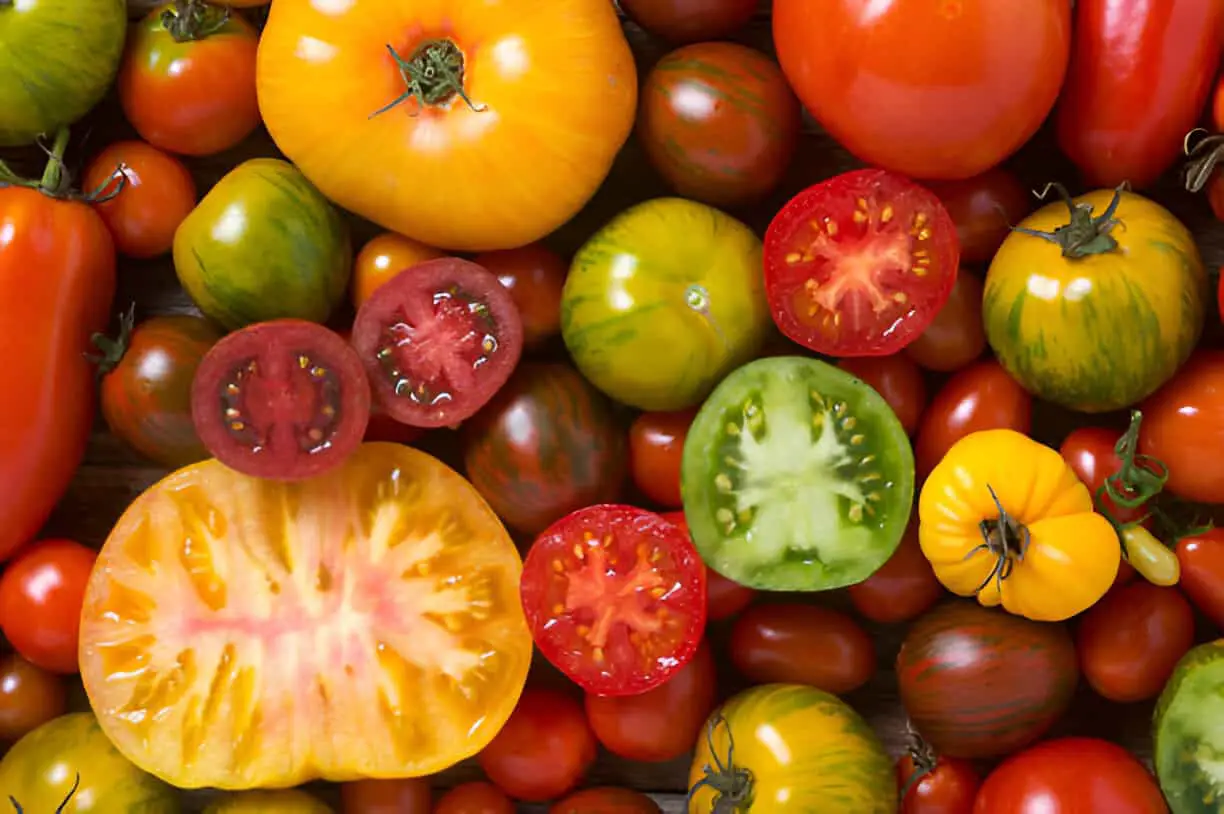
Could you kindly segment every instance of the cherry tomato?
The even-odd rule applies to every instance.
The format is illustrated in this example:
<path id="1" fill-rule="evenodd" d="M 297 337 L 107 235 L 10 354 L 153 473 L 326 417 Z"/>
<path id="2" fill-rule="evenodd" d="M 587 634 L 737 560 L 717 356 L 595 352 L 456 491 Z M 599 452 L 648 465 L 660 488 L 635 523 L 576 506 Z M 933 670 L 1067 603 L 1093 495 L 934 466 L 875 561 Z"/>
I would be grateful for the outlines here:
<path id="1" fill-rule="evenodd" d="M 630 789 L 604 787 L 587 789 L 574 793 L 550 807 L 549 814 L 662 814 L 659 805 L 646 795 Z"/>
<path id="2" fill-rule="evenodd" d="M 421 778 L 404 779 L 370 779 L 342 784 L 340 789 L 343 814 L 430 814 L 432 805 L 431 788 L 428 780 Z"/>
<path id="3" fill-rule="evenodd" d="M 523 341 L 525 348 L 536 349 L 560 333 L 560 311 L 562 294 L 568 266 L 559 255 L 541 244 L 537 243 L 515 249 L 483 253 L 474 258 L 474 262 L 492 272 L 509 292 L 519 310 L 523 325 Z"/>
<path id="4" fill-rule="evenodd" d="M 1019 223 L 1032 210 L 1032 199 L 1029 192 L 1012 173 L 1000 166 L 965 180 L 933 182 L 927 186 L 941 199 L 956 225 L 962 263 L 988 263 L 1009 233 L 1011 226 Z"/>
<path id="5" fill-rule="evenodd" d="M 1181 588 L 1199 610 L 1219 628 L 1224 629 L 1224 529 L 1215 528 L 1179 540 L 1175 549 L 1180 565 L 1181 574 L 1179 584 Z"/>
<path id="6" fill-rule="evenodd" d="M 570 696 L 543 689 L 528 689 L 523 694 L 515 710 L 500 732 L 478 757 L 479 764 L 489 778 L 512 798 L 531 802 L 543 801 L 560 797 L 578 785 L 596 757 L 597 743 L 581 705 Z"/>
<path id="7" fill-rule="evenodd" d="M 111 233 L 118 251 L 133 258 L 151 258 L 165 254 L 172 248 L 175 231 L 195 206 L 197 194 L 196 185 L 189 171 L 178 159 L 142 141 L 124 141 L 110 145 L 96 156 L 86 170 L 82 184 L 85 191 L 97 197 L 96 209 Z"/>
<path id="8" fill-rule="evenodd" d="M 1202 350 L 1195 353 L 1174 377 L 1141 405 L 1143 420 L 1139 441 L 1139 451 L 1163 462 L 1168 468 L 1167 490 L 1188 500 L 1211 504 L 1224 504 L 1224 456 L 1204 452 L 1224 449 L 1224 350 Z"/>
<path id="9" fill-rule="evenodd" d="M 631 425 L 629 439 L 631 473 L 636 486 L 650 501 L 668 509 L 678 509 L 683 505 L 680 490 L 680 469 L 685 438 L 696 411 L 688 410 L 680 412 L 665 412 L 643 413 Z"/>
<path id="10" fill-rule="evenodd" d="M 496 786 L 487 782 L 480 781 L 466 783 L 453 788 L 439 799 L 433 810 L 433 814 L 514 814 L 515 808 L 510 798 Z"/>
<path id="11" fill-rule="evenodd" d="M 982 313 L 983 284 L 980 276 L 962 269 L 947 301 L 924 332 L 902 351 L 912 360 L 925 369 L 938 372 L 954 372 L 962 369 L 980 358 L 987 344 Z"/>
<path id="12" fill-rule="evenodd" d="M 874 675 L 877 664 L 875 649 L 871 638 L 851 617 L 837 611 L 818 606 L 794 603 L 755 604 L 739 617 L 732 628 L 729 647 L 732 661 L 740 673 L 756 684 L 783 683 L 807 684 L 834 694 L 848 693 L 862 686 Z"/>
<path id="13" fill-rule="evenodd" d="M 1114 449 L 1124 434 L 1120 431 L 1102 427 L 1080 427 L 1071 432 L 1060 447 L 1060 454 L 1096 499 L 1097 510 L 1105 513 L 1119 523 L 1124 524 L 1138 519 L 1144 515 L 1143 507 L 1132 508 L 1118 507 L 1108 494 L 1100 491 L 1108 478 L 1113 477 L 1122 469 L 1123 462 Z"/>
<path id="14" fill-rule="evenodd" d="M 972 814 L 975 799 L 982 780 L 971 762 L 963 759 L 938 756 L 924 742 L 918 741 L 896 763 L 898 790 L 903 794 L 898 814 Z"/>
<path id="15" fill-rule="evenodd" d="M 922 552 L 918 540 L 918 525 L 914 515 L 896 551 L 885 564 L 864 581 L 849 587 L 848 594 L 856 610 L 867 619 L 884 624 L 897 623 L 912 620 L 933 606 L 945 593 L 930 564 Z"/>
<path id="16" fill-rule="evenodd" d="M 758 593 L 753 589 L 742 585 L 721 575 L 707 567 L 705 571 L 706 575 L 707 601 L 707 621 L 722 621 L 734 617 L 750 604 Z M 680 527 L 688 534 L 687 522 L 682 511 L 663 513 L 662 517 Z"/>
<path id="17" fill-rule="evenodd" d="M 38 667 L 60 674 L 78 673 L 78 647 L 81 610 L 87 582 L 97 556 L 97 551 L 70 540 L 52 539 L 34 543 L 13 559 L 0 577 L 0 629 L 19 654 Z"/>
<path id="18" fill-rule="evenodd" d="M 0 658 L 0 745 L 15 743 L 31 731 L 66 712 L 67 705 L 67 692 L 62 679 L 53 673 L 42 669 L 15 653 Z"/>
<path id="19" fill-rule="evenodd" d="M 881 395 L 893 410 L 906 432 L 911 435 L 917 430 L 927 399 L 925 382 L 922 372 L 912 361 L 902 354 L 893 354 L 888 356 L 866 357 L 841 360 L 838 366 L 870 385 Z"/>
<path id="20" fill-rule="evenodd" d="M 642 28 L 676 45 L 722 39 L 735 33 L 747 24 L 759 5 L 759 0 L 620 0 L 620 7 Z"/>
<path id="21" fill-rule="evenodd" d="M 383 232 L 370 239 L 359 251 L 355 260 L 350 285 L 350 295 L 354 308 L 359 309 L 379 287 L 403 271 L 423 262 L 446 256 L 439 250 L 393 232 Z"/>

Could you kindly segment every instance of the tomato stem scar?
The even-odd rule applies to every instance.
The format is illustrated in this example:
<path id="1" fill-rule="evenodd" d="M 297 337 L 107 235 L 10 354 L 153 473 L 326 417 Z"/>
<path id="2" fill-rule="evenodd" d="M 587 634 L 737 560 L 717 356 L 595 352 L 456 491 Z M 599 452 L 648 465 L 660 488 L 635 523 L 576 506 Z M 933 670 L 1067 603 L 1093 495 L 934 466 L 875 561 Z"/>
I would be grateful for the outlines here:
<path id="1" fill-rule="evenodd" d="M 405 86 L 404 92 L 391 102 L 370 115 L 371 119 L 394 108 L 409 99 L 416 99 L 419 108 L 444 104 L 455 96 L 460 97 L 474 113 L 487 111 L 488 105 L 473 103 L 464 90 L 464 56 L 459 47 L 449 40 L 434 40 L 422 44 L 407 61 L 388 43 L 386 48 L 396 65 Z M 418 115 L 415 111 L 410 116 Z"/>
<path id="2" fill-rule="evenodd" d="M 965 556 L 965 561 L 982 550 L 995 558 L 995 563 L 987 577 L 975 591 L 977 594 L 995 580 L 1001 593 L 1002 581 L 1010 576 L 1016 560 L 1023 561 L 1026 552 L 1031 539 L 1030 530 L 1010 516 L 1002 505 L 992 487 L 987 483 L 987 488 L 999 514 L 996 519 L 980 521 L 979 528 L 984 542 L 970 550 Z"/>

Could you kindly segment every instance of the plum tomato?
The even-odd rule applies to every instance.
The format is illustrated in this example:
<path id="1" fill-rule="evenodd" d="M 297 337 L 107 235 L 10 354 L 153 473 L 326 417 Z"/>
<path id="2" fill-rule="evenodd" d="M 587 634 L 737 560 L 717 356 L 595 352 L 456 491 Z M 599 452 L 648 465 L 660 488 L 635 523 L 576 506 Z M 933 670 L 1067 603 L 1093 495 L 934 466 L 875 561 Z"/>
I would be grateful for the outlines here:
<path id="1" fill-rule="evenodd" d="M 493 273 L 508 291 L 518 308 L 523 326 L 523 343 L 525 348 L 536 349 L 560 333 L 561 302 L 568 265 L 558 254 L 539 242 L 515 249 L 486 252 L 475 257 L 473 261 Z"/>
<path id="2" fill-rule="evenodd" d="M 513 798 L 530 802 L 539 802 L 560 797 L 578 785 L 597 756 L 597 743 L 580 704 L 568 695 L 541 689 L 528 689 L 522 696 L 516 708 L 499 733 L 478 756 L 478 762 L 490 780 Z"/>
<path id="3" fill-rule="evenodd" d="M 193 177 L 180 160 L 144 142 L 132 140 L 114 143 L 101 151 L 86 168 L 82 186 L 95 200 L 95 207 L 111 233 L 118 252 L 133 258 L 153 258 L 168 253 L 172 248 L 175 231 L 196 205 L 197 191 Z"/>
<path id="4" fill-rule="evenodd" d="M 419 778 L 400 779 L 366 779 L 343 784 L 340 788 L 342 814 L 432 814 L 432 794 L 429 779 Z"/>
<path id="5" fill-rule="evenodd" d="M 316 323 L 285 319 L 251 325 L 223 338 L 205 356 L 196 373 L 192 389 L 192 418 L 201 442 L 223 464 L 243 474 L 267 478 L 290 479 L 310 477 L 340 465 L 361 443 L 370 415 L 370 391 L 360 359 L 345 339 Z"/>
<path id="6" fill-rule="evenodd" d="M 523 607 L 537 647 L 550 662 L 588 692 L 607 695 L 633 695 L 659 686 L 691 659 L 704 633 L 706 607 L 704 567 L 688 535 L 655 513 L 627 506 L 597 505 L 571 513 L 545 530 L 533 543 L 525 559 L 520 591 Z"/>
<path id="7" fill-rule="evenodd" d="M 737 615 L 753 601 L 757 595 L 756 591 L 724 577 L 707 566 L 705 570 L 706 577 L 707 611 L 707 622 L 727 620 Z M 684 533 L 688 534 L 688 526 L 683 511 L 673 511 L 660 516 L 683 529 Z"/>
<path id="8" fill-rule="evenodd" d="M 1197 609 L 1219 629 L 1224 629 L 1224 529 L 1213 528 L 1179 539 L 1175 549 L 1180 565 L 1180 576 L 1179 585 Z"/>
<path id="9" fill-rule="evenodd" d="M 962 269 L 948 299 L 925 331 L 906 347 L 903 353 L 923 368 L 931 371 L 949 373 L 962 369 L 980 358 L 987 344 L 982 315 L 983 282 L 979 276 Z"/>
<path id="10" fill-rule="evenodd" d="M 180 788 L 292 787 L 313 778 L 418 777 L 439 771 L 480 751 L 509 716 L 525 682 L 533 647 L 515 591 L 522 571 L 518 553 L 505 529 L 467 481 L 434 457 L 399 444 L 364 444 L 338 468 L 312 479 L 287 481 L 251 478 L 210 459 L 175 472 L 140 495 L 120 518 L 99 555 L 80 615 L 82 680 L 92 706 L 112 742 L 136 764 Z"/>
<path id="11" fill-rule="evenodd" d="M 910 621 L 928 610 L 946 593 L 938 580 L 930 563 L 923 554 L 919 543 L 917 516 L 915 512 L 897 549 L 889 560 L 864 581 L 849 587 L 848 592 L 850 600 L 858 613 L 869 620 L 883 624 L 891 624 Z"/>
<path id="12" fill-rule="evenodd" d="M 548 814 L 662 814 L 662 810 L 654 800 L 640 792 L 629 789 L 610 787 L 597 787 L 578 791 L 555 803 L 549 809 Z"/>
<path id="13" fill-rule="evenodd" d="M 372 238 L 362 246 L 355 259 L 350 284 L 350 296 L 354 308 L 359 309 L 380 286 L 403 271 L 423 262 L 446 256 L 444 252 L 393 232 L 383 232 Z"/>
<path id="14" fill-rule="evenodd" d="M 911 435 L 916 431 L 927 400 L 926 387 L 922 371 L 910 360 L 900 353 L 886 356 L 850 358 L 840 361 L 837 366 L 852 374 L 875 389 L 893 410 L 907 434 Z"/>
<path id="15" fill-rule="evenodd" d="M 1182 498 L 1207 504 L 1224 504 L 1224 455 L 1204 454 L 1205 450 L 1224 450 L 1224 350 L 1202 350 L 1197 352 L 1175 376 L 1140 406 L 1144 417 L 1139 439 L 1139 452 L 1163 462 L 1168 468 L 1167 490 Z"/>
<path id="16" fill-rule="evenodd" d="M 689 662 L 659 686 L 640 694 L 625 696 L 609 696 L 586 693 L 585 704 L 587 718 L 596 737 L 609 752 L 625 759 L 648 762 L 661 762 L 674 759 L 690 752 L 700 736 L 707 717 L 714 708 L 716 699 L 716 670 L 709 646 L 703 642 Z"/>
<path id="17" fill-rule="evenodd" d="M 422 262 L 381 285 L 358 311 L 353 330 L 353 343 L 366 369 L 376 398 L 389 415 L 405 424 L 428 428 L 457 425 L 485 405 L 510 377 L 521 356 L 524 326 L 513 298 L 491 272 L 469 261 L 447 257 Z"/>
<path id="18" fill-rule="evenodd" d="M 899 814 L 972 814 L 976 796 L 982 780 L 971 762 L 963 759 L 940 756 L 918 736 L 914 734 L 906 751 L 897 762 L 897 780 L 900 798 Z"/>
<path id="19" fill-rule="evenodd" d="M 82 604 L 97 552 L 72 540 L 50 539 L 34 543 L 12 559 L 0 577 L 0 630 L 20 655 L 42 669 L 61 674 L 78 673 L 78 647 Z"/>
<path id="20" fill-rule="evenodd" d="M 818 360 L 801 357 L 778 357 L 754 361 L 734 371 L 715 389 L 694 420 L 685 443 L 682 471 L 685 516 L 695 545 L 709 567 L 740 584 L 759 590 L 817 591 L 844 587 L 864 580 L 893 554 L 909 521 L 914 495 L 913 458 L 906 432 L 882 396 L 851 374 Z"/>
<path id="21" fill-rule="evenodd" d="M 735 33 L 747 24 L 759 5 L 759 0 L 619 0 L 619 4 L 632 20 L 649 32 L 677 45 L 723 39 Z"/>
<path id="22" fill-rule="evenodd" d="M 849 693 L 865 684 L 875 673 L 877 662 L 874 646 L 870 637 L 850 616 L 835 610 L 810 604 L 788 603 L 763 603 L 754 605 L 739 616 L 732 627 L 729 646 L 731 659 L 738 671 L 754 684 L 806 684 L 837 695 Z"/>
<path id="23" fill-rule="evenodd" d="M 678 509 L 683 505 L 680 486 L 681 465 L 684 442 L 696 409 L 676 412 L 657 412 L 640 414 L 632 423 L 629 434 L 629 450 L 630 470 L 635 486 L 652 502 L 668 509 Z"/>
<path id="24" fill-rule="evenodd" d="M 36 728 L 65 713 L 67 706 L 67 692 L 63 680 L 56 674 L 38 667 L 18 654 L 13 653 L 0 657 L 0 753 L 5 745 L 14 743 Z"/>
<path id="25" fill-rule="evenodd" d="M 1001 167 L 997 167 L 976 176 L 961 180 L 928 182 L 928 188 L 940 198 L 956 226 L 961 262 L 975 264 L 988 263 L 1010 232 L 1012 225 L 1021 222 L 1032 210 L 1033 202 L 1027 189 L 1011 172 Z"/>
<path id="26" fill-rule="evenodd" d="M 493 784 L 485 781 L 472 781 L 455 787 L 443 795 L 432 810 L 432 814 L 515 814 L 516 809 L 513 802 L 503 791 Z"/>
<path id="27" fill-rule="evenodd" d="M 816 352 L 839 357 L 889 355 L 904 348 L 927 328 L 948 299 L 957 276 L 959 256 L 954 222 L 935 194 L 902 176 L 884 170 L 864 169 L 847 172 L 812 186 L 792 198 L 771 221 L 764 242 L 765 285 L 774 321 L 787 337 Z"/>

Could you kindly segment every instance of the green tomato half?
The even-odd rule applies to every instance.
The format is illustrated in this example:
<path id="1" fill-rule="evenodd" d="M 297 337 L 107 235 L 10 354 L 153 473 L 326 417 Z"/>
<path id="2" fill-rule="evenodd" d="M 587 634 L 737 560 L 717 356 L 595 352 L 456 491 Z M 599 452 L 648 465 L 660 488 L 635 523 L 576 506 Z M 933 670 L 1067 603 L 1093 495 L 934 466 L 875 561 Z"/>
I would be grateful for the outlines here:
<path id="1" fill-rule="evenodd" d="M 1224 640 L 1199 645 L 1191 650 L 1179 661 L 1156 706 L 1153 730 L 1155 767 L 1161 788 L 1173 814 L 1217 814 L 1224 803 Z"/>

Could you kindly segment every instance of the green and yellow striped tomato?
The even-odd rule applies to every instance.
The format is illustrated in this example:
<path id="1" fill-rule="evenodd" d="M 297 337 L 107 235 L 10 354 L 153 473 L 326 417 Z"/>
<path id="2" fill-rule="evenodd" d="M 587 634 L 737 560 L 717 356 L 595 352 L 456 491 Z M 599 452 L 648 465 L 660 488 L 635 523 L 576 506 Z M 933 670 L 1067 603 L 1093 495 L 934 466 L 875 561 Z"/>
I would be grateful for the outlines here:
<path id="1" fill-rule="evenodd" d="M 1191 234 L 1168 210 L 1145 198 L 1127 191 L 1098 190 L 1073 200 L 1075 215 L 1068 217 L 1068 201 L 1046 205 L 1015 228 L 994 257 L 985 282 L 983 314 L 988 342 L 1007 371 L 1035 396 L 1080 412 L 1099 413 L 1131 406 L 1159 388 L 1185 362 L 1201 334 L 1207 293 L 1207 275 Z"/>
<path id="2" fill-rule="evenodd" d="M 173 260 L 180 282 L 203 313 L 231 331 L 258 322 L 289 317 L 323 323 L 344 298 L 353 266 L 349 230 L 341 215 L 295 167 L 284 160 L 260 158 L 242 163 L 219 181 L 180 226 L 174 237 Z"/>
<path id="3" fill-rule="evenodd" d="M 754 357 L 773 327 L 764 290 L 760 239 L 743 223 L 706 205 L 675 197 L 646 201 L 617 216 L 586 243 L 575 256 L 562 294 L 561 333 L 574 362 L 589 381 L 617 401 L 648 411 L 678 411 L 698 404 L 725 374 Z"/>

